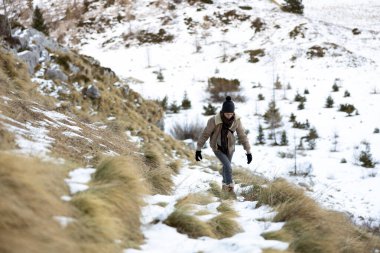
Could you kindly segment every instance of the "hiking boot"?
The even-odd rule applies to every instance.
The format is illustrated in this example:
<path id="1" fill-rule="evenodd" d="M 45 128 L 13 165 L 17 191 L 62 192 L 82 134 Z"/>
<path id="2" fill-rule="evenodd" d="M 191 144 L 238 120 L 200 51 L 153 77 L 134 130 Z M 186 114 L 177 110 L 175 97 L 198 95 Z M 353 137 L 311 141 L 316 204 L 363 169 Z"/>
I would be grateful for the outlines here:
<path id="1" fill-rule="evenodd" d="M 232 183 L 228 185 L 227 186 L 227 191 L 229 192 L 233 192 L 234 190 L 234 184 Z"/>
<path id="2" fill-rule="evenodd" d="M 222 186 L 222 191 L 229 191 L 229 188 L 227 184 L 223 183 Z"/>

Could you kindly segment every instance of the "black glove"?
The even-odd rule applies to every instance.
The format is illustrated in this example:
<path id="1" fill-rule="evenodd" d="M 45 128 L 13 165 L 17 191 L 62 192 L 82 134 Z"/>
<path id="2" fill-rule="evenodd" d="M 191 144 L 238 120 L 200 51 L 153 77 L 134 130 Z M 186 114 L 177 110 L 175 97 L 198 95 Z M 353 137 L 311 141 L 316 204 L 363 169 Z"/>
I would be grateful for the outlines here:
<path id="1" fill-rule="evenodd" d="M 196 151 L 195 157 L 196 161 L 198 161 L 202 160 L 202 158 L 201 151 Z"/>
<path id="2" fill-rule="evenodd" d="M 247 158 L 247 164 L 250 164 L 252 160 L 252 154 L 246 154 Z"/>

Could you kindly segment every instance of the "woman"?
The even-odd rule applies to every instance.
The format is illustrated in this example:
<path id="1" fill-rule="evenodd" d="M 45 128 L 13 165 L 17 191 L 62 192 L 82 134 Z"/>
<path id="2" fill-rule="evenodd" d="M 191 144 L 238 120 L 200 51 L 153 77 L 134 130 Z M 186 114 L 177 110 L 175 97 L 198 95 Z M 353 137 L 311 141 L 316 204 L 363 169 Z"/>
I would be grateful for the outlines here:
<path id="1" fill-rule="evenodd" d="M 252 160 L 252 155 L 250 151 L 250 145 L 246 134 L 241 122 L 240 117 L 235 114 L 235 106 L 230 96 L 227 96 L 223 104 L 222 109 L 219 113 L 209 119 L 206 126 L 201 135 L 197 143 L 197 148 L 195 156 L 197 162 L 198 161 L 202 160 L 201 149 L 204 145 L 206 141 L 210 138 L 210 146 L 218 159 L 220 160 L 223 166 L 222 173 L 223 178 L 222 185 L 222 189 L 228 191 L 233 191 L 234 186 L 232 178 L 232 173 L 231 162 L 233 154 L 235 150 L 235 138 L 234 133 L 236 132 L 240 142 L 243 146 L 246 153 L 248 165 Z"/>

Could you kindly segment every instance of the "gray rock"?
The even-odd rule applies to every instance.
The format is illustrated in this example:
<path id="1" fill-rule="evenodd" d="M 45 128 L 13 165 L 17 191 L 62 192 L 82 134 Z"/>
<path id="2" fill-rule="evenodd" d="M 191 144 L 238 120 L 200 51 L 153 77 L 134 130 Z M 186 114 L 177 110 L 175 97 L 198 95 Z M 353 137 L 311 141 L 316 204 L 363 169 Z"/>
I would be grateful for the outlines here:
<path id="1" fill-rule="evenodd" d="M 33 52 L 28 50 L 21 52 L 16 55 L 28 65 L 29 73 L 32 74 L 34 73 L 35 68 L 38 64 L 39 62 L 39 58 L 40 58 L 38 53 L 37 52 Z"/>
<path id="2" fill-rule="evenodd" d="M 86 90 L 85 88 L 85 93 L 84 95 L 89 98 L 92 99 L 97 99 L 101 97 L 100 93 L 98 89 L 98 88 L 93 85 L 90 85 Z"/>
<path id="3" fill-rule="evenodd" d="M 64 82 L 67 82 L 68 80 L 68 76 L 60 69 L 59 65 L 55 64 L 53 64 L 47 69 L 46 73 L 46 77 L 49 79 L 56 80 L 60 80 Z"/>

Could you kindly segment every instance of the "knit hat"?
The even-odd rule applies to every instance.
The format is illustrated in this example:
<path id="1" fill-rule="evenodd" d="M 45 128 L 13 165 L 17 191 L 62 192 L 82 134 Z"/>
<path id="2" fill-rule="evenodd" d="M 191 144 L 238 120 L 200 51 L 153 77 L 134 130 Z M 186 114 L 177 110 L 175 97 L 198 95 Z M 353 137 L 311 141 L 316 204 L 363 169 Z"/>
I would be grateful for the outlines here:
<path id="1" fill-rule="evenodd" d="M 225 101 L 223 103 L 222 109 L 221 111 L 225 113 L 233 113 L 235 109 L 235 107 L 234 103 L 231 98 L 230 96 L 227 96 Z"/>

